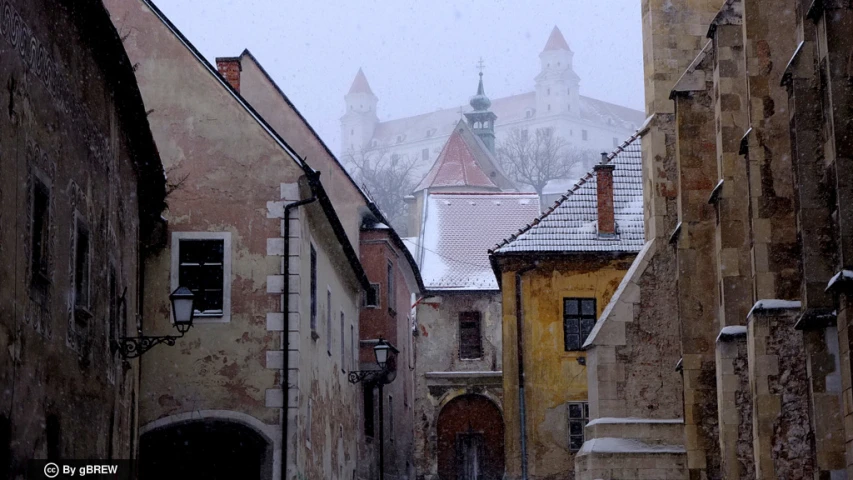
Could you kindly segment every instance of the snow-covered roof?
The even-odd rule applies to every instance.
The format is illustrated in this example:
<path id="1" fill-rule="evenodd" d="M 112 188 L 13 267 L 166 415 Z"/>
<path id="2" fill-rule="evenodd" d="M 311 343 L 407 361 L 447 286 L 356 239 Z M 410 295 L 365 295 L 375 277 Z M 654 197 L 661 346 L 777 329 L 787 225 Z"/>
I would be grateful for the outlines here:
<path id="1" fill-rule="evenodd" d="M 474 110 L 469 104 L 464 105 L 440 110 L 415 116 L 381 122 L 377 124 L 373 137 L 380 145 L 395 145 L 399 136 L 408 142 L 436 137 L 447 137 L 464 114 Z M 626 131 L 634 131 L 645 121 L 644 112 L 580 95 L 580 120 L 605 127 L 620 128 Z M 497 115 L 496 127 L 517 122 L 531 121 L 529 115 L 536 110 L 536 96 L 534 91 L 500 98 L 490 98 L 492 104 L 490 110 Z"/>
<path id="2" fill-rule="evenodd" d="M 604 237 L 599 236 L 597 226 L 597 181 L 594 172 L 587 173 L 546 212 L 537 218 L 528 220 L 528 224 L 513 235 L 495 246 L 492 253 L 539 252 L 573 252 L 594 251 L 639 252 L 644 244 L 643 202 L 640 139 L 636 133 L 607 157 L 607 163 L 614 166 L 613 179 L 614 213 L 617 235 Z"/>
<path id="3" fill-rule="evenodd" d="M 488 256 L 488 248 L 539 214 L 539 198 L 535 193 L 467 192 L 463 193 L 441 192 L 430 192 L 427 201 L 423 232 L 421 238 L 423 252 L 421 271 L 427 290 L 499 290 Z"/>

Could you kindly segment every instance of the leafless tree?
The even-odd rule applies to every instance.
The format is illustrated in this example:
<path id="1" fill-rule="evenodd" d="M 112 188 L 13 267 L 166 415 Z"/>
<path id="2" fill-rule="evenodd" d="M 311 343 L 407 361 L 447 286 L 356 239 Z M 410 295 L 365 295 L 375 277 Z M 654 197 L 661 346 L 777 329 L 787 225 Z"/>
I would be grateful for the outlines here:
<path id="1" fill-rule="evenodd" d="M 509 134 L 499 145 L 497 149 L 497 158 L 503 170 L 511 179 L 520 184 L 529 185 L 541 195 L 544 188 L 550 180 L 569 178 L 575 165 L 594 162 L 597 156 L 593 151 L 580 149 L 568 143 L 561 137 L 555 134 L 553 128 L 541 128 L 533 131 L 532 135 L 526 130 L 513 129 Z"/>
<path id="2" fill-rule="evenodd" d="M 379 147 L 348 152 L 344 157 L 344 163 L 355 181 L 364 188 L 395 229 L 403 236 L 406 231 L 406 223 L 407 207 L 404 201 L 404 197 L 411 194 L 415 187 L 417 179 L 413 176 L 417 158 L 411 158 L 407 155 L 389 155 L 386 148 Z"/>

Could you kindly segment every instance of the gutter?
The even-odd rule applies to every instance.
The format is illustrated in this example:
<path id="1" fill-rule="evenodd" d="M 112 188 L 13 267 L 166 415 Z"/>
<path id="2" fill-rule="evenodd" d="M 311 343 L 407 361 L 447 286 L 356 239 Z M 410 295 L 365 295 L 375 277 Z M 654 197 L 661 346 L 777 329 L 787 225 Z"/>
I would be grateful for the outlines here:
<path id="1" fill-rule="evenodd" d="M 534 265 L 525 267 L 517 271 L 515 275 L 515 295 L 516 317 L 516 331 L 518 378 L 518 396 L 520 416 L 520 436 L 521 450 L 522 480 L 528 480 L 528 472 L 526 422 L 525 389 L 524 373 L 523 342 L 523 328 L 522 277 L 523 274 L 536 268 L 538 262 L 534 262 Z"/>
<path id="2" fill-rule="evenodd" d="M 284 208 L 284 248 L 283 271 L 285 279 L 282 306 L 284 319 L 283 324 L 283 372 L 281 376 L 281 385 L 283 396 L 283 403 L 281 449 L 282 449 L 280 479 L 285 480 L 287 469 L 288 434 L 289 386 L 289 297 L 289 266 L 290 212 L 296 208 L 314 202 L 318 198 L 314 195 L 310 198 L 287 204 Z"/>

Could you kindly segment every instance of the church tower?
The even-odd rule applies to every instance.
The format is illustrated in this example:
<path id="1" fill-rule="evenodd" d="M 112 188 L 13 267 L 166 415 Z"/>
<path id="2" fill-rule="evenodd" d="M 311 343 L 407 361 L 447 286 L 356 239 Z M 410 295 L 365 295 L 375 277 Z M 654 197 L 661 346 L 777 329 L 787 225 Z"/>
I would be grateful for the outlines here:
<path id="1" fill-rule="evenodd" d="M 536 93 L 536 116 L 540 118 L 560 114 L 568 114 L 575 117 L 580 117 L 579 85 L 580 79 L 573 69 L 573 53 L 558 27 L 555 26 L 552 31 L 546 44 L 539 56 L 541 67 L 540 73 L 535 77 Z"/>
<path id="2" fill-rule="evenodd" d="M 378 98 L 373 93 L 363 72 L 360 67 L 345 98 L 346 112 L 341 118 L 341 155 L 346 156 L 348 152 L 360 152 L 371 140 L 378 122 L 377 109 Z"/>
<path id="3" fill-rule="evenodd" d="M 477 94 L 471 98 L 469 102 L 474 111 L 465 114 L 468 124 L 476 135 L 481 138 L 488 150 L 493 154 L 495 153 L 495 139 L 494 126 L 497 116 L 489 110 L 491 102 L 484 92 L 483 79 L 482 70 L 479 74 L 480 77 Z"/>

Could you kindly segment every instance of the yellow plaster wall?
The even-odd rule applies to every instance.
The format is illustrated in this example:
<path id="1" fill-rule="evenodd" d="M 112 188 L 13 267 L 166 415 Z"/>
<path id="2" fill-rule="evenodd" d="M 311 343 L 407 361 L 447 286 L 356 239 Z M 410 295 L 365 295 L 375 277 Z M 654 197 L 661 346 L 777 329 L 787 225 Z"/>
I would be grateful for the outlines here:
<path id="1" fill-rule="evenodd" d="M 564 351 L 562 318 L 563 314 L 563 297 L 595 297 L 598 316 L 603 311 L 630 265 L 632 258 L 572 260 L 543 262 L 535 269 L 524 274 L 522 280 L 525 393 L 527 424 L 527 452 L 530 478 L 544 478 L 558 474 L 571 475 L 574 469 L 574 455 L 569 451 L 567 402 L 587 400 L 587 378 L 586 367 L 578 363 L 578 358 L 587 356 L 584 351 Z M 503 350 L 507 472 L 511 479 L 521 474 L 521 461 L 516 330 L 515 277 L 518 265 L 507 265 L 502 274 L 503 318 Z"/>

